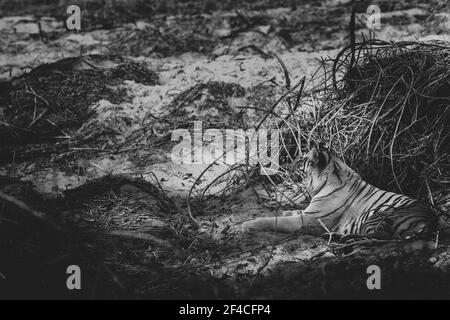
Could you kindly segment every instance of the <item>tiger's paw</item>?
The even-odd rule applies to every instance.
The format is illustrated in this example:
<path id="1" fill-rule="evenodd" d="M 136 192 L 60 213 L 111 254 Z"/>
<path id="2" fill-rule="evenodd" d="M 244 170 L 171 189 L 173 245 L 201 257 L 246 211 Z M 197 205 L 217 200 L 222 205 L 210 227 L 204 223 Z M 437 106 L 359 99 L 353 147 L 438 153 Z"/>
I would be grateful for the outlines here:
<path id="1" fill-rule="evenodd" d="M 252 231 L 261 231 L 270 230 L 270 224 L 271 218 L 255 218 L 257 219 L 250 220 L 245 222 L 241 224 L 240 228 L 243 232 Z"/>

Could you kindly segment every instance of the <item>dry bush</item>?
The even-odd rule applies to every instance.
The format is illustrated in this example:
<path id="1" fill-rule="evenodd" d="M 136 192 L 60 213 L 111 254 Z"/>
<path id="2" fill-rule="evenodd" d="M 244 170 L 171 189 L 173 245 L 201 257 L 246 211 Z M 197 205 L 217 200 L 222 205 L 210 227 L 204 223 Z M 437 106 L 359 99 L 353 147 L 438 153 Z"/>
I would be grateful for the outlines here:
<path id="1" fill-rule="evenodd" d="M 450 66 L 450 47 L 446 46 L 420 43 L 387 43 L 375 40 L 357 44 L 354 52 L 350 47 L 343 50 L 335 60 L 332 74 L 333 86 L 324 89 L 324 102 L 315 115 L 315 123 L 307 136 L 312 140 L 325 143 L 329 146 L 365 179 L 384 189 L 400 192 L 419 198 L 428 198 L 430 191 L 442 189 L 448 183 L 450 174 Z"/>

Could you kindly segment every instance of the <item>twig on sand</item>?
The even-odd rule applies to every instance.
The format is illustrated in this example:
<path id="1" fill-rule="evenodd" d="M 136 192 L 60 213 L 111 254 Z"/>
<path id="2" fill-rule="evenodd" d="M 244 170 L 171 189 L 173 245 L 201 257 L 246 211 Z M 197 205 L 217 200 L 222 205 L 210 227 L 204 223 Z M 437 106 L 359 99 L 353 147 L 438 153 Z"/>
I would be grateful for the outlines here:
<path id="1" fill-rule="evenodd" d="M 321 219 L 318 219 L 318 221 L 322 227 L 326 230 L 327 233 L 326 233 L 329 237 L 327 244 L 327 245 L 331 245 L 330 244 L 332 240 L 333 232 L 331 232 L 327 226 L 323 223 Z"/>
<path id="2" fill-rule="evenodd" d="M 255 130 L 257 131 L 265 121 L 267 118 L 274 110 L 279 104 L 282 101 L 291 93 L 297 89 L 302 83 L 304 83 L 303 79 L 302 79 L 293 87 L 280 97 L 268 110 L 266 114 L 256 127 Z"/>
<path id="3" fill-rule="evenodd" d="M 110 231 L 104 234 L 108 235 L 118 237 L 133 239 L 137 239 L 149 241 L 160 246 L 172 250 L 176 249 L 168 242 L 149 234 L 140 232 L 125 231 L 121 231 L 115 230 L 117 231 Z"/>
<path id="4" fill-rule="evenodd" d="M 291 82 L 289 72 L 283 60 L 275 53 L 273 53 L 273 56 L 277 59 L 281 66 L 283 70 L 285 79 L 285 86 L 287 90 L 289 90 L 291 85 Z"/>
<path id="5" fill-rule="evenodd" d="M 39 219 L 39 220 L 44 222 L 53 228 L 59 230 L 63 229 L 53 221 L 52 220 L 48 215 L 42 212 L 35 210 L 25 203 L 11 196 L 0 191 L 0 198 L 4 201 L 8 202 L 21 209 L 33 217 Z"/>

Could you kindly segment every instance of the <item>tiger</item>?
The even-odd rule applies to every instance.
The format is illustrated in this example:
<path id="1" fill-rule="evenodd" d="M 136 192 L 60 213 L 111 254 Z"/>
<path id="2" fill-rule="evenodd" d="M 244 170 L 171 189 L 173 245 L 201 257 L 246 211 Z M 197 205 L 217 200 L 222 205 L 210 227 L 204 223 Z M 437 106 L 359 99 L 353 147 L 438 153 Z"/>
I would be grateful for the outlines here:
<path id="1" fill-rule="evenodd" d="M 286 211 L 279 217 L 262 217 L 242 223 L 243 230 L 256 231 L 269 231 L 274 230 L 285 233 L 291 233 L 310 226 L 325 227 L 329 232 L 343 237 L 352 235 L 366 236 L 379 239 L 406 239 L 417 236 L 430 236 L 437 230 L 437 216 L 430 205 L 401 194 L 382 190 L 366 182 L 353 170 L 327 149 L 321 148 L 312 148 L 305 157 L 298 156 L 291 164 L 289 170 L 294 176 L 300 178 L 310 198 L 310 203 L 303 211 L 295 210 Z"/>

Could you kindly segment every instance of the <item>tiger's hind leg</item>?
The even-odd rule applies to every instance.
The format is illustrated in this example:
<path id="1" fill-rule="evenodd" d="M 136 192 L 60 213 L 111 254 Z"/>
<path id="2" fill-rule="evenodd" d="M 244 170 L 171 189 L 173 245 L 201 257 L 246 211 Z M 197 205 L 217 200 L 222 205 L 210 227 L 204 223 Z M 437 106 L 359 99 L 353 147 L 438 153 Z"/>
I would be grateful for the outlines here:
<path id="1" fill-rule="evenodd" d="M 360 233 L 356 234 L 346 234 L 341 237 L 340 242 L 347 243 L 351 243 L 356 241 L 365 240 L 388 240 L 393 239 L 394 235 L 393 226 L 392 220 L 388 218 L 384 215 L 375 214 L 365 221 L 361 227 Z"/>
<path id="2" fill-rule="evenodd" d="M 372 234 L 352 234 L 344 235 L 339 238 L 338 242 L 348 244 L 364 240 L 389 240 L 393 237 L 383 234 L 374 233 Z"/>
<path id="3" fill-rule="evenodd" d="M 397 208 L 392 208 L 386 211 L 374 213 L 363 225 L 361 229 L 361 234 L 371 235 L 381 240 L 392 239 L 400 239 L 405 240 L 413 238 L 426 238 L 433 234 L 433 231 L 437 229 L 437 218 L 429 208 L 428 206 L 422 203 L 413 203 L 412 205 L 404 206 Z"/>

